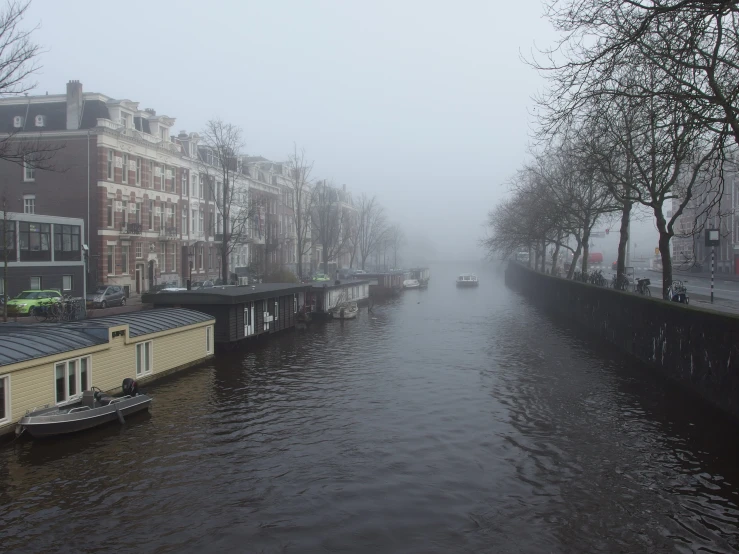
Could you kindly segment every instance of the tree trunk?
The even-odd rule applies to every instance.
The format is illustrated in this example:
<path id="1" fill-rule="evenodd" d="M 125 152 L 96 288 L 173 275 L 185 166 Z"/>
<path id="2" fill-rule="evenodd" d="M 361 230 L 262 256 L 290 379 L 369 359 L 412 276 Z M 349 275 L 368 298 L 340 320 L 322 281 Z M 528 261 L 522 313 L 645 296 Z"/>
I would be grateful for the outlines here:
<path id="1" fill-rule="evenodd" d="M 555 249 L 552 256 L 552 268 L 551 272 L 553 276 L 557 274 L 556 268 L 557 270 L 557 265 L 558 261 L 559 253 L 561 246 L 560 241 L 561 243 L 561 235 L 558 235 L 556 244 L 555 245 Z"/>
<path id="2" fill-rule="evenodd" d="M 658 210 L 655 206 L 654 211 L 656 218 L 656 223 L 659 234 L 659 239 L 658 243 L 659 247 L 662 264 L 662 283 L 663 287 L 662 294 L 663 299 L 669 300 L 668 290 L 672 283 L 673 272 L 670 248 L 670 242 L 672 235 L 667 229 L 666 222 L 661 212 L 661 206 Z"/>
<path id="3" fill-rule="evenodd" d="M 582 245 L 583 245 L 582 251 L 583 253 L 582 266 L 581 270 L 583 274 L 586 274 L 588 270 L 589 245 L 590 235 L 590 229 L 586 228 L 583 235 Z"/>
<path id="4" fill-rule="evenodd" d="M 546 239 L 544 239 L 543 238 L 541 247 L 542 249 L 541 271 L 542 273 L 546 273 L 546 263 L 547 259 L 546 252 Z"/>
<path id="5" fill-rule="evenodd" d="M 629 227 L 630 213 L 632 209 L 632 202 L 625 202 L 622 212 L 620 234 L 618 247 L 617 268 L 617 283 L 620 283 L 625 272 L 625 259 L 626 249 L 629 238 Z"/>
<path id="6" fill-rule="evenodd" d="M 577 246 L 575 251 L 573 255 L 573 258 L 568 271 L 567 278 L 572 280 L 582 249 L 582 242 L 576 234 L 575 237 L 577 242 Z"/>

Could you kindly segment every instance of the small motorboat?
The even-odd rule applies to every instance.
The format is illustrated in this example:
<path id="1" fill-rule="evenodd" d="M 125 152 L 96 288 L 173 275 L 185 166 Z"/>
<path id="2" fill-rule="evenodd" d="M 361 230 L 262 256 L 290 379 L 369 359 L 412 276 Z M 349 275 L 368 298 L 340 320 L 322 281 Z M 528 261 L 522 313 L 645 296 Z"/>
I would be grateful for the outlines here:
<path id="1" fill-rule="evenodd" d="M 358 306 L 356 302 L 345 302 L 337 305 L 332 311 L 332 317 L 335 319 L 345 320 L 350 319 L 354 319 L 358 316 L 359 312 Z"/>
<path id="2" fill-rule="evenodd" d="M 64 404 L 32 410 L 20 419 L 16 427 L 16 434 L 19 435 L 25 431 L 29 433 L 33 438 L 41 438 L 67 434 L 89 429 L 116 420 L 125 423 L 125 416 L 150 408 L 152 400 L 149 396 L 139 393 L 137 382 L 133 379 L 128 378 L 123 381 L 122 387 L 124 396 L 118 397 L 108 396 L 99 389 L 94 387 L 72 401 Z"/>
<path id="3" fill-rule="evenodd" d="M 408 279 L 403 281 L 403 287 L 406 289 L 419 288 L 420 284 L 418 280 L 414 279 Z"/>
<path id="4" fill-rule="evenodd" d="M 457 277 L 456 283 L 456 287 L 477 287 L 479 284 L 477 276 L 474 274 L 462 274 Z"/>

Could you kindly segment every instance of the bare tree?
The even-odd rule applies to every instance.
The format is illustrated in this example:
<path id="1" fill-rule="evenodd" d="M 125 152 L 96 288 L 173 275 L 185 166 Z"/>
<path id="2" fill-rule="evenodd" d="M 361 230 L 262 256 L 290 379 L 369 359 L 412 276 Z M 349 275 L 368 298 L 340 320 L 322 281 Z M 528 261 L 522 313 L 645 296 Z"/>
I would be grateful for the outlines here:
<path id="1" fill-rule="evenodd" d="M 384 234 L 387 226 L 383 208 L 375 196 L 369 197 L 363 193 L 357 204 L 358 218 L 358 232 L 357 236 L 359 252 L 361 264 L 361 268 L 365 269 L 366 260 L 377 250 L 384 238 Z"/>
<path id="2" fill-rule="evenodd" d="M 229 257 L 236 246 L 244 243 L 248 235 L 250 223 L 257 213 L 258 207 L 256 202 L 251 202 L 242 168 L 242 161 L 244 145 L 241 128 L 217 119 L 208 122 L 201 136 L 202 145 L 199 149 L 199 162 L 200 170 L 205 176 L 204 181 L 210 192 L 210 196 L 214 199 L 221 228 L 222 236 L 219 246 L 221 257 L 221 278 L 225 284 L 229 281 Z"/>
<path id="3" fill-rule="evenodd" d="M 398 265 L 397 263 L 398 253 L 405 241 L 405 235 L 402 228 L 397 224 L 393 224 L 388 227 L 385 234 L 385 237 L 388 242 L 389 246 L 393 253 L 393 267 L 397 269 Z"/>
<path id="4" fill-rule="evenodd" d="M 324 180 L 315 185 L 313 192 L 314 199 L 312 215 L 313 227 L 316 233 L 317 242 L 321 245 L 323 254 L 323 265 L 324 273 L 328 275 L 328 264 L 342 252 L 346 235 L 342 231 L 346 224 L 346 212 L 341 203 L 338 189 Z"/>
<path id="5" fill-rule="evenodd" d="M 548 0 L 544 13 L 563 36 L 552 48 L 541 52 L 545 60 L 530 62 L 549 79 L 550 89 L 538 99 L 544 131 L 552 132 L 568 122 L 572 115 L 586 102 L 595 97 L 610 97 L 625 94 L 620 78 L 626 68 L 640 68 L 651 71 L 655 79 L 630 88 L 627 93 L 638 99 L 660 98 L 677 105 L 698 124 L 721 134 L 728 128 L 739 145 L 739 88 L 736 83 L 739 66 L 739 4 L 732 0 Z"/>
<path id="6" fill-rule="evenodd" d="M 310 252 L 311 242 L 312 215 L 314 204 L 314 196 L 310 181 L 313 163 L 306 160 L 304 150 L 298 151 L 295 144 L 293 152 L 288 158 L 289 179 L 291 191 L 291 200 L 293 212 L 292 218 L 296 233 L 297 263 L 298 277 L 302 279 L 303 275 L 303 257 Z"/>

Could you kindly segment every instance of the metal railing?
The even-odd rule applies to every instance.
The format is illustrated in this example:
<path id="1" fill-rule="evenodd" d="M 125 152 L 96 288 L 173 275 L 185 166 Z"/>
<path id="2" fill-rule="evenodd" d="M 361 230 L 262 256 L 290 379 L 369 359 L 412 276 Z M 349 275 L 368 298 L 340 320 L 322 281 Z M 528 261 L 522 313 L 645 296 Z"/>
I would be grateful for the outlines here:
<path id="1" fill-rule="evenodd" d="M 121 225 L 120 232 L 121 234 L 136 235 L 141 235 L 143 231 L 143 227 L 141 223 L 132 223 L 122 222 Z"/>

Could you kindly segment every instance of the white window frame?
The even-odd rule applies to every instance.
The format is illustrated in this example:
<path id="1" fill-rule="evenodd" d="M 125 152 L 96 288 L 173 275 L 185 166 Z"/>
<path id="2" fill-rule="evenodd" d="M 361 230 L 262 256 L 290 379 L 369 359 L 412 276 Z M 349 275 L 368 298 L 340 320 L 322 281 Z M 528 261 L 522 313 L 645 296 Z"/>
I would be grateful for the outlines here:
<path id="1" fill-rule="evenodd" d="M 42 277 L 40 276 L 31 276 L 29 280 L 29 290 L 42 290 Z M 36 287 L 33 286 L 33 282 L 34 278 L 38 280 L 38 286 Z"/>
<path id="2" fill-rule="evenodd" d="M 35 195 L 24 195 L 23 200 L 24 214 L 35 214 Z"/>
<path id="3" fill-rule="evenodd" d="M 153 341 L 149 340 L 136 343 L 134 352 L 136 375 L 137 377 L 149 375 L 153 372 Z M 142 368 L 142 362 L 146 361 L 145 368 Z M 146 355 L 147 350 L 146 345 L 148 345 L 148 358 Z"/>
<path id="4" fill-rule="evenodd" d="M 62 290 L 65 291 L 71 291 L 73 288 L 73 275 L 62 275 Z M 66 286 L 65 282 L 68 279 L 69 286 Z"/>
<path id="5" fill-rule="evenodd" d="M 141 241 L 135 243 L 135 258 L 138 259 L 142 259 L 143 255 L 143 246 Z"/>
<path id="6" fill-rule="evenodd" d="M 213 326 L 210 325 L 206 327 L 206 354 L 213 354 Z"/>
<path id="7" fill-rule="evenodd" d="M 139 156 L 136 160 L 136 172 L 135 179 L 136 185 L 140 185 L 141 183 L 141 172 L 142 166 L 141 159 Z"/>
<path id="8" fill-rule="evenodd" d="M 23 182 L 35 182 L 35 167 L 31 164 L 29 164 L 27 160 L 27 156 L 23 156 Z"/>
<path id="9" fill-rule="evenodd" d="M 4 394 L 0 401 L 4 402 L 5 412 L 5 417 L 0 418 L 0 425 L 10 422 L 12 418 L 11 397 L 10 382 L 11 384 L 10 374 L 6 374 L 4 375 L 0 375 L 0 381 L 4 381 L 4 385 L 3 390 Z"/>
<path id="10" fill-rule="evenodd" d="M 60 361 L 52 364 L 53 374 L 54 392 L 55 398 L 54 402 L 58 405 L 80 397 L 83 391 L 81 380 L 81 363 L 83 359 L 87 359 L 87 385 L 89 390 L 92 384 L 92 377 L 91 356 L 87 355 Z M 60 401 L 57 397 L 57 389 L 56 384 L 57 376 L 56 372 L 59 365 L 64 365 L 64 374 L 65 398 Z M 76 390 L 75 394 L 71 395 L 69 389 L 69 367 L 71 362 L 75 362 L 75 386 Z"/>
<path id="11" fill-rule="evenodd" d="M 130 252 L 129 250 L 129 246 L 121 246 L 122 264 L 122 275 L 129 275 L 129 268 L 130 260 L 129 256 Z"/>
<path id="12" fill-rule="evenodd" d="M 107 168 L 107 181 L 114 181 L 114 154 L 112 149 L 108 149 Z"/>

